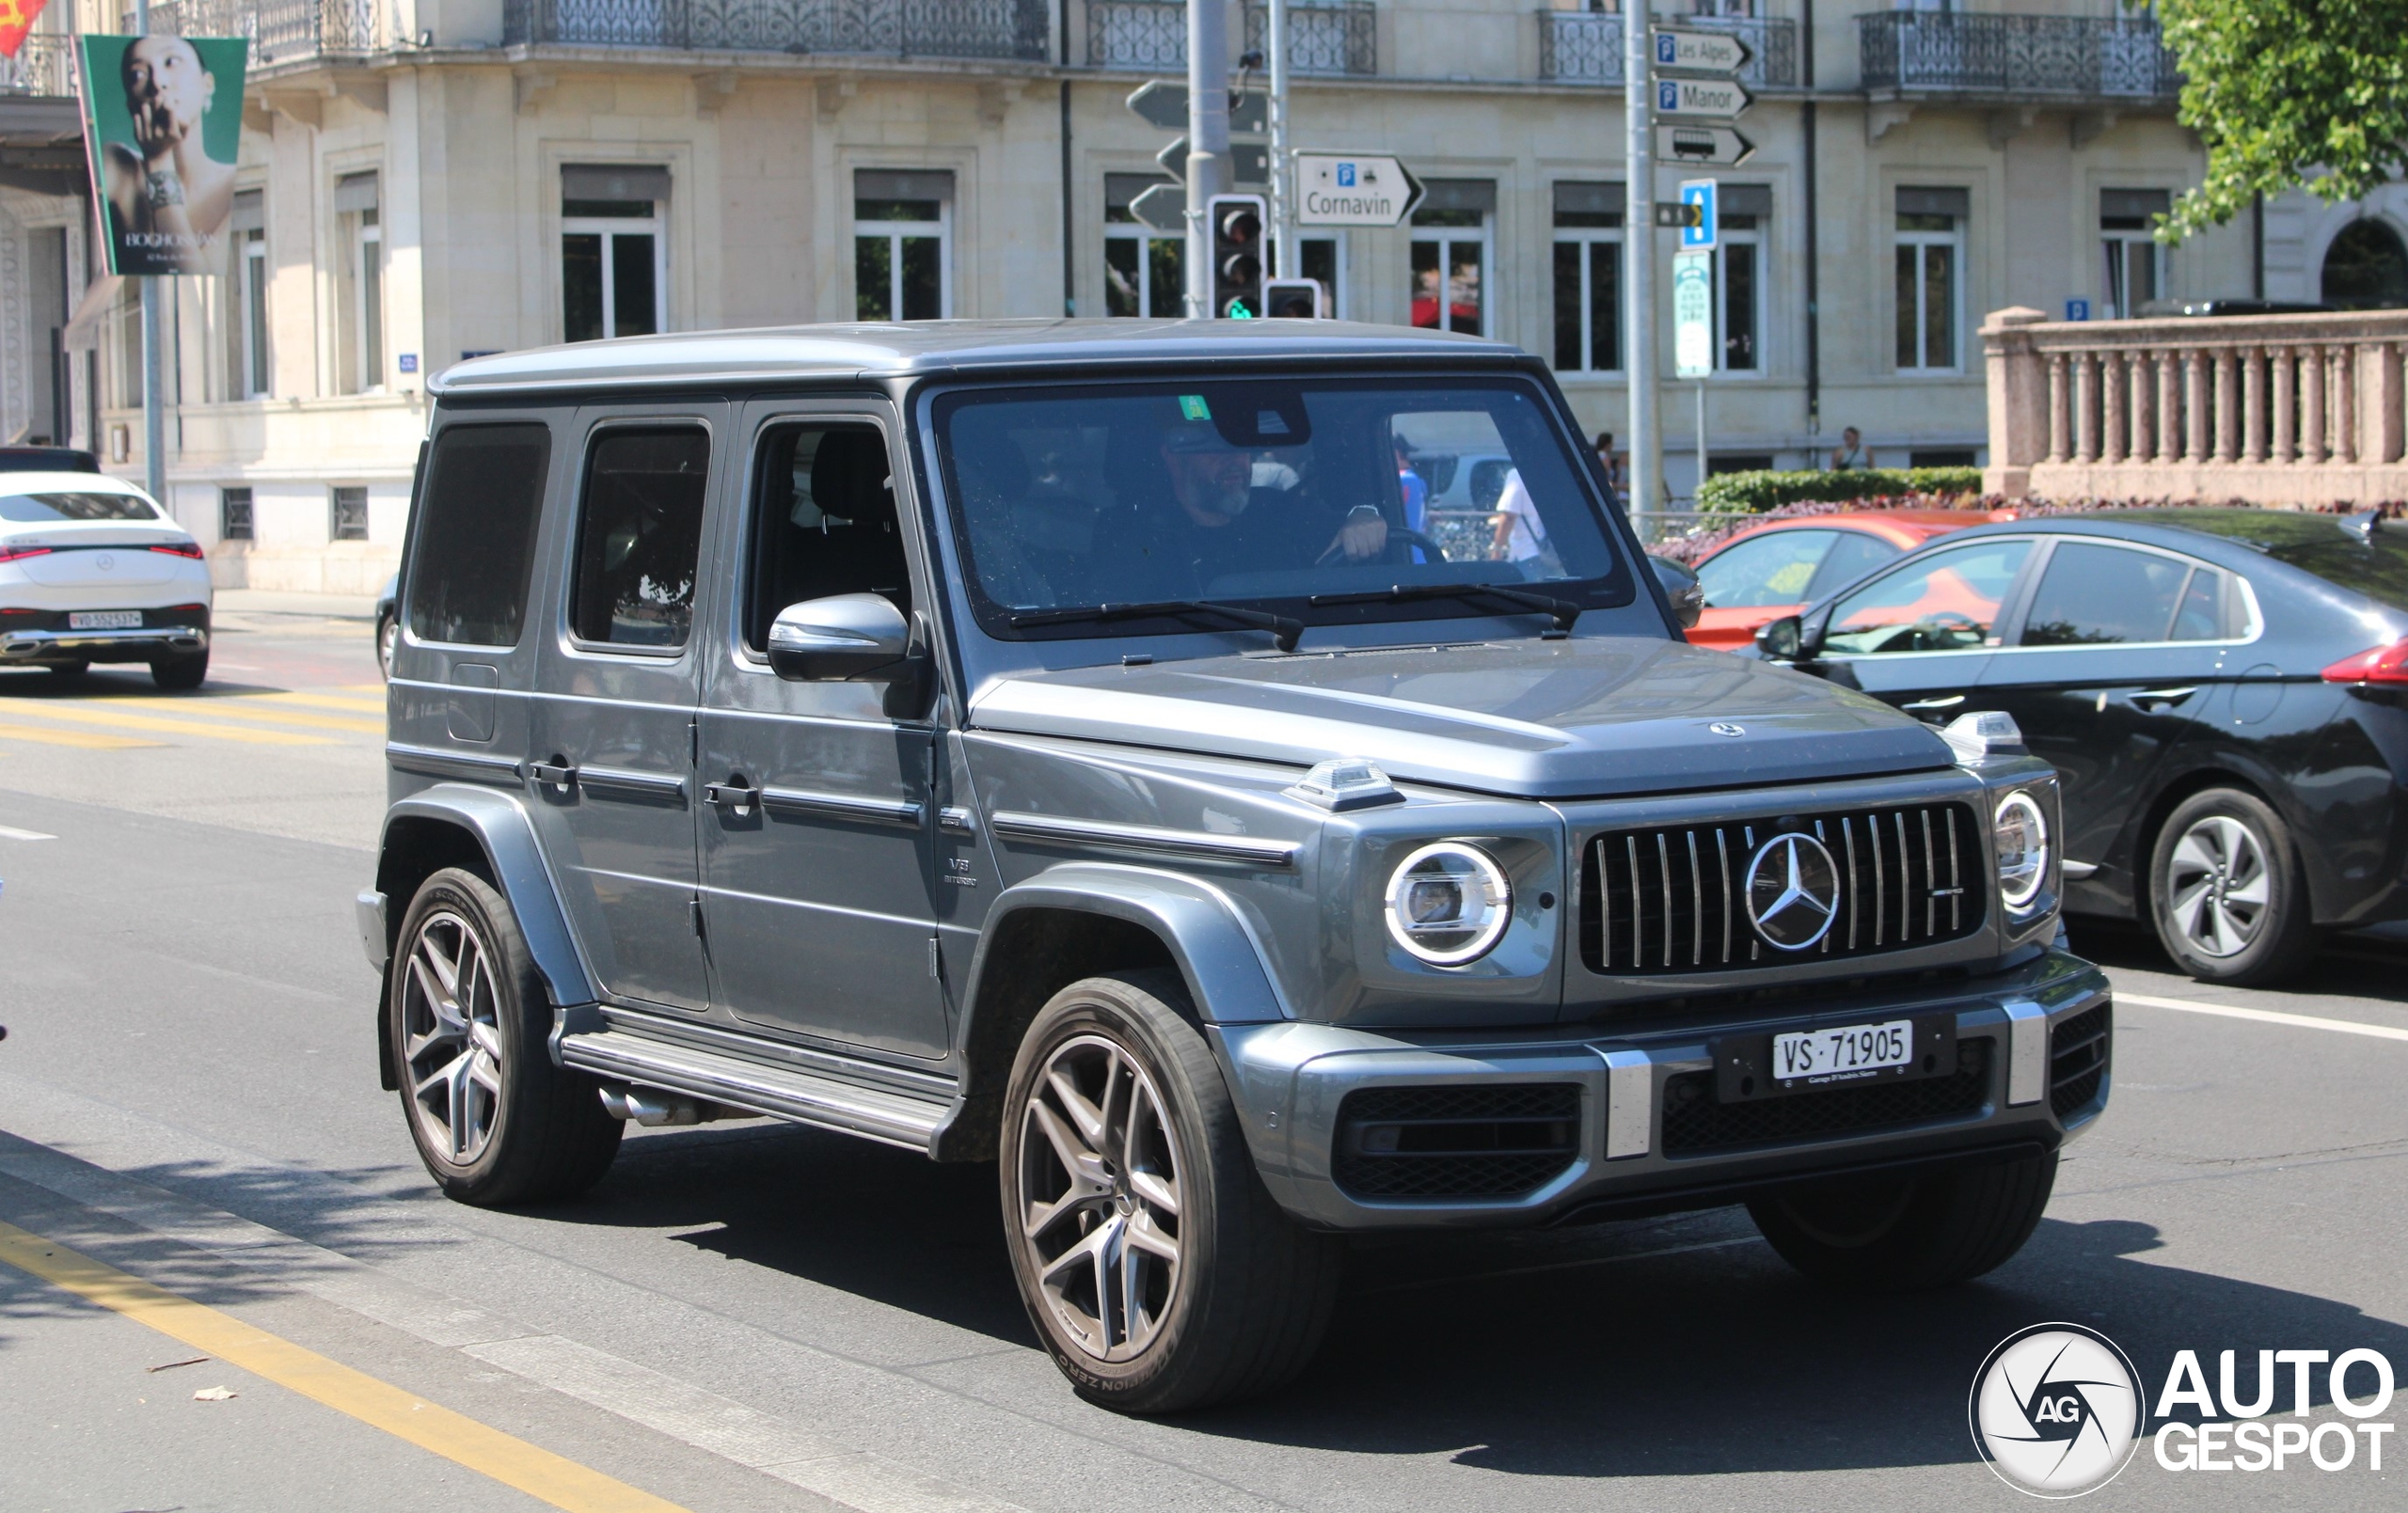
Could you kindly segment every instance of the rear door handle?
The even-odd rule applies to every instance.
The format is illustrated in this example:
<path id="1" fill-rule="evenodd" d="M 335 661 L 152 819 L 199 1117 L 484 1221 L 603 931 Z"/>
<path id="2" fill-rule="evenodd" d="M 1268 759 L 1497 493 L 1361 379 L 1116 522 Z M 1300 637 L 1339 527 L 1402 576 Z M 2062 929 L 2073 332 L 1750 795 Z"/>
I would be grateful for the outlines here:
<path id="1" fill-rule="evenodd" d="M 562 758 L 531 763 L 528 769 L 531 779 L 539 786 L 552 786 L 565 790 L 575 786 L 578 777 L 578 768 Z"/>
<path id="2" fill-rule="evenodd" d="M 741 775 L 731 775 L 730 781 L 709 783 L 705 786 L 704 796 L 706 803 L 714 807 L 724 808 L 740 816 L 750 813 L 758 802 L 762 791 L 746 783 Z"/>
<path id="3" fill-rule="evenodd" d="M 2152 712 L 2181 701 L 2196 692 L 2196 686 L 2185 686 L 2134 691 L 2124 696 L 2131 704 L 2145 712 Z"/>

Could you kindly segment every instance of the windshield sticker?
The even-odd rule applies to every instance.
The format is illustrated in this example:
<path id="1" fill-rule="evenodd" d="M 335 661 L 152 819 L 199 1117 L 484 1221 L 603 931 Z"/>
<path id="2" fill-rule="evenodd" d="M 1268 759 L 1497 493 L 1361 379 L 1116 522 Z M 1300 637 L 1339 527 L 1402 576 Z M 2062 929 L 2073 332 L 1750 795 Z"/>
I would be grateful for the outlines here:
<path id="1" fill-rule="evenodd" d="M 1202 395 L 1182 395 L 1178 399 L 1182 418 L 1190 420 L 1208 420 L 1212 418 L 1210 408 Z"/>

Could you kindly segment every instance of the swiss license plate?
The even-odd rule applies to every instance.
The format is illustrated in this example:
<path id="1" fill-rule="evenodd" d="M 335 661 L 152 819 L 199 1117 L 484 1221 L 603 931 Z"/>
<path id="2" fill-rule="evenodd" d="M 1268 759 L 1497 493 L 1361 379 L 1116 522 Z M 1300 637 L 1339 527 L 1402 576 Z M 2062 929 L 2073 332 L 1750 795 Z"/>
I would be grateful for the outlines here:
<path id="1" fill-rule="evenodd" d="M 1716 1043 L 1717 1097 L 1725 1102 L 1822 1091 L 1871 1081 L 1906 1080 L 1952 1074 L 1958 1069 L 1954 1017 L 1944 1013 L 1829 1026 L 1801 1031 L 1728 1037 Z"/>
<path id="2" fill-rule="evenodd" d="M 137 610 L 120 611 L 96 611 L 70 612 L 69 625 L 71 630 L 92 630 L 139 628 L 143 623 L 142 611 Z"/>

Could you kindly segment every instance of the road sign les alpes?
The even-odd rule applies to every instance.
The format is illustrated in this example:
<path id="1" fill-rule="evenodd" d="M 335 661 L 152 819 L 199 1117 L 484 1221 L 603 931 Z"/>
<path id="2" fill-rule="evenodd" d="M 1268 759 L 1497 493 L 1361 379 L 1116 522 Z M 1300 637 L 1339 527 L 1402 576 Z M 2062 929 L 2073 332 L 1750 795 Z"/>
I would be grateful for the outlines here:
<path id="1" fill-rule="evenodd" d="M 1658 26 L 1652 31 L 1655 65 L 1658 68 L 1724 75 L 1735 73 L 1752 60 L 1753 53 L 1740 38 L 1725 32 Z"/>

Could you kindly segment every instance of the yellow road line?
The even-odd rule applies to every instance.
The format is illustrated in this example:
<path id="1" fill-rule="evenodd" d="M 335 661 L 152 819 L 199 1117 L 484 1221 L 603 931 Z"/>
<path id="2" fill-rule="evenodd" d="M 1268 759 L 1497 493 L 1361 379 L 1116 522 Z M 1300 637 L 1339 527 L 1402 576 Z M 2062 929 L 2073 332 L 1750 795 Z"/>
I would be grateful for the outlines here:
<path id="1" fill-rule="evenodd" d="M 29 716 L 137 730 L 198 735 L 246 744 L 295 746 L 333 744 L 328 737 L 304 734 L 278 730 L 261 730 L 132 712 L 110 713 L 94 704 L 46 700 L 7 701 L 0 709 L 12 716 Z"/>
<path id="2" fill-rule="evenodd" d="M 381 694 L 373 698 L 336 695 L 323 695 L 286 691 L 273 693 L 238 696 L 249 701 L 284 703 L 355 713 L 372 713 L 381 715 L 387 707 L 387 701 Z"/>
<path id="3" fill-rule="evenodd" d="M 180 709 L 210 717 L 231 717 L 279 725 L 322 730 L 334 730 L 381 734 L 386 732 L 386 720 L 260 707 L 241 699 L 228 697 L 198 700 L 147 696 L 118 696 L 87 704 L 83 707 L 110 708 L 124 706 Z"/>
<path id="4" fill-rule="evenodd" d="M 0 1260 L 198 1349 L 570 1513 L 687 1513 L 674 1505 L 174 1293 L 25 1230 L 0 1221 Z"/>
<path id="5" fill-rule="evenodd" d="M 93 749 L 119 749 L 156 748 L 163 743 L 139 740 L 132 737 L 73 730 L 51 730 L 26 726 L 0 723 L 0 739 L 20 739 L 48 744 Z"/>

